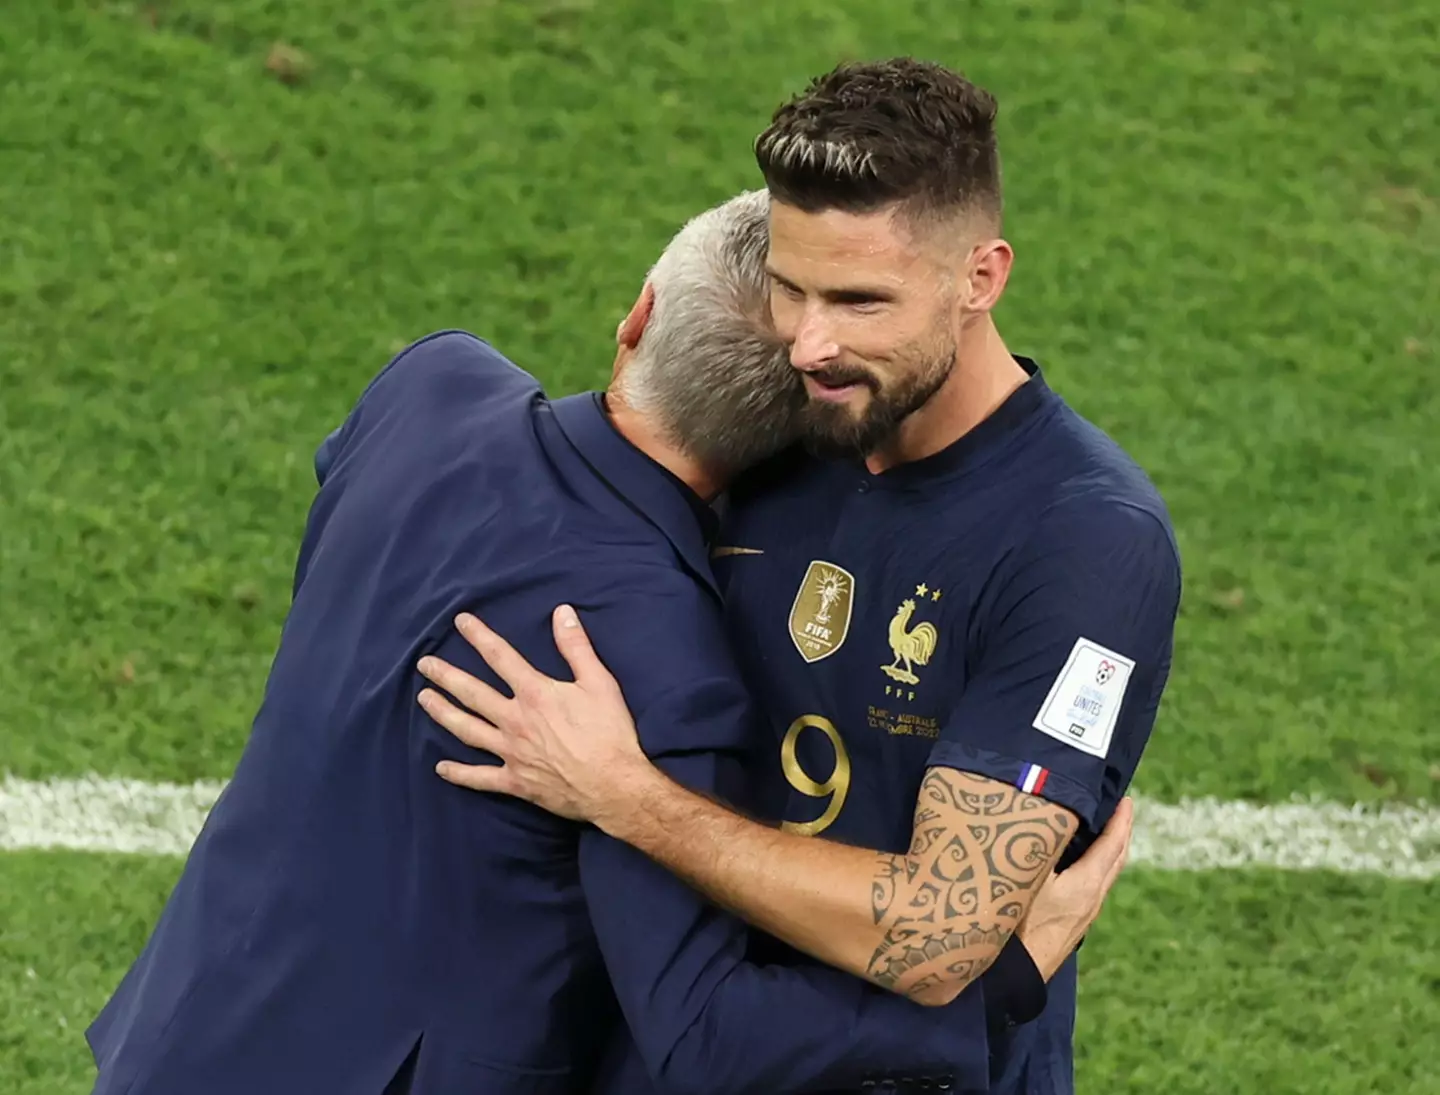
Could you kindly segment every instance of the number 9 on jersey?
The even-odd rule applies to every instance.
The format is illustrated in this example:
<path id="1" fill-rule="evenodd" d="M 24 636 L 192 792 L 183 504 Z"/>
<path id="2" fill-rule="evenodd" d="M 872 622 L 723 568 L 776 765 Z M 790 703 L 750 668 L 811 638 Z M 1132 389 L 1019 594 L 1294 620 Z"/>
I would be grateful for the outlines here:
<path id="1" fill-rule="evenodd" d="M 782 828 L 786 831 L 808 836 L 820 833 L 834 822 L 842 808 L 851 783 L 851 763 L 838 730 L 830 720 L 818 715 L 802 715 L 790 725 L 781 743 L 781 761 L 783 773 L 791 786 L 806 796 L 829 799 L 821 815 L 811 822 L 784 822 Z M 833 748 L 835 757 L 833 769 L 824 781 L 817 780 L 802 767 L 797 754 L 797 745 L 801 735 L 807 729 L 817 730 L 828 738 Z"/>

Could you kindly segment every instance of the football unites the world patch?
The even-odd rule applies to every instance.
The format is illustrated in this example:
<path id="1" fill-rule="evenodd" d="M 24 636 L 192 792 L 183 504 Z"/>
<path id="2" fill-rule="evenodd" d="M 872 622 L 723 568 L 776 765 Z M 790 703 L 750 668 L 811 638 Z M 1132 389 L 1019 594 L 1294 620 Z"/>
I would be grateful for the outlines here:
<path id="1" fill-rule="evenodd" d="M 1032 724 L 1034 728 L 1089 755 L 1102 758 L 1107 754 L 1128 683 L 1135 666 L 1135 661 L 1081 636 L 1077 641 Z"/>

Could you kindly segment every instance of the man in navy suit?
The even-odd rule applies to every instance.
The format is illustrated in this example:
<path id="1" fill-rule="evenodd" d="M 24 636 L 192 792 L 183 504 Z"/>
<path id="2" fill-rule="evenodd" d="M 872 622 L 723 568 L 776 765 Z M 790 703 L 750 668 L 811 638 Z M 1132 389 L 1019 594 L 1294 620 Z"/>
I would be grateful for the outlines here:
<path id="1" fill-rule="evenodd" d="M 989 1025 L 1034 1009 L 1010 987 L 1036 975 L 1021 947 L 1014 981 L 992 979 L 947 1007 L 926 1007 L 823 966 L 762 967 L 746 961 L 747 930 L 627 844 L 519 801 L 471 794 L 433 775 L 455 742 L 418 704 L 421 658 L 432 653 L 487 680 L 497 680 L 453 627 L 458 614 L 482 612 L 545 672 L 562 669 L 547 621 L 556 602 L 580 607 L 596 647 L 622 677 L 645 751 L 672 778 L 705 794 L 744 802 L 744 766 L 757 726 L 729 647 L 707 554 L 716 519 L 706 502 L 736 472 L 789 442 L 800 397 L 783 350 L 763 323 L 767 200 L 752 193 L 692 221 L 666 250 L 622 328 L 611 390 L 548 401 L 536 381 L 477 337 L 446 331 L 414 343 L 381 371 L 316 457 L 318 489 L 299 554 L 292 605 L 246 750 L 198 840 L 146 947 L 87 1034 L 99 1071 L 96 1095 L 254 1095 L 556 1095 L 587 1090 L 623 1019 L 657 1088 L 686 1093 L 774 1092 L 855 1086 L 891 1070 L 983 1087 Z M 1072 916 L 1076 937 L 1094 910 Z"/>

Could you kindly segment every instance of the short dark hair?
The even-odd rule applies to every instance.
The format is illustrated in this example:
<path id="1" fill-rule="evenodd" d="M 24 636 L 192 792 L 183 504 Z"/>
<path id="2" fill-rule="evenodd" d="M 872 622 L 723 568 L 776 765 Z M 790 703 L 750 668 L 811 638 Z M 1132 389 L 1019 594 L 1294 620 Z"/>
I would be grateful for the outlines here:
<path id="1" fill-rule="evenodd" d="M 778 108 L 769 127 L 755 140 L 755 156 L 773 199 L 810 213 L 832 209 L 865 214 L 898 204 L 904 217 L 914 221 L 976 211 L 999 227 L 1002 206 L 999 157 L 994 127 L 998 104 L 992 94 L 942 65 L 906 57 L 866 63 L 846 63 L 813 80 L 803 92 Z"/>

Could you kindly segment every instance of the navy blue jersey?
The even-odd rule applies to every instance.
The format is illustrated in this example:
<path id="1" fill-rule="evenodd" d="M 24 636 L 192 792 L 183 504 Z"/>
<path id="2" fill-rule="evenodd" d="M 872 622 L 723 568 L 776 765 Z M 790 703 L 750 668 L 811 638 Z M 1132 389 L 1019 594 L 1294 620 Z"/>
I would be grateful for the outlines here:
<path id="1" fill-rule="evenodd" d="M 1168 672 L 1179 591 L 1179 558 L 1165 506 L 1139 467 L 1050 390 L 1033 362 L 1024 362 L 1032 377 L 987 420 L 939 454 L 873 475 L 858 462 L 821 461 L 790 451 L 737 485 L 716 553 L 732 634 L 776 737 L 771 804 L 793 829 L 898 853 L 909 848 L 914 803 L 927 765 L 944 765 L 1011 783 L 1079 813 L 1084 832 L 1066 855 L 1072 860 L 1106 822 L 1128 786 L 1151 728 Z"/>
<path id="2" fill-rule="evenodd" d="M 432 652 L 494 684 L 499 682 L 451 625 L 460 610 L 477 612 L 547 674 L 569 676 L 552 643 L 550 613 L 562 601 L 576 605 L 598 652 L 619 677 L 647 753 L 679 780 L 707 794 L 740 797 L 742 764 L 759 729 L 727 642 L 703 532 L 703 506 L 614 430 L 594 393 L 548 402 L 534 380 L 475 337 L 450 331 L 416 343 L 381 372 L 316 459 L 321 482 L 301 547 L 291 608 L 251 736 L 230 784 L 214 808 L 147 946 L 89 1032 L 104 1095 L 278 1095 L 487 1092 L 496 1095 L 558 1095 L 587 1090 L 623 1016 L 646 1068 L 663 1092 L 796 1091 L 889 1068 L 972 1077 L 985 1063 L 984 1003 L 977 993 L 946 1009 L 925 1009 L 829 968 L 761 968 L 745 962 L 746 930 L 630 847 L 520 801 L 448 786 L 433 771 L 442 756 L 481 762 L 418 708 L 418 658 Z"/>
<path id="3" fill-rule="evenodd" d="M 1031 377 L 990 418 L 939 454 L 873 475 L 859 462 L 823 462 L 792 450 L 737 483 L 715 555 L 732 639 L 774 734 L 762 809 L 794 831 L 901 854 L 909 849 L 916 798 L 927 766 L 945 765 L 1012 784 L 1074 810 L 1082 827 L 1060 862 L 1070 864 L 1096 836 L 1128 786 L 1152 727 L 1169 670 L 1180 587 L 1179 556 L 1164 505 L 1143 473 L 1112 441 L 1073 412 L 1045 383 L 1035 362 L 1021 359 Z M 1073 1091 L 1074 957 L 1049 985 L 1049 1002 L 1038 1020 L 993 1036 L 991 1090 L 999 1095 Z M 759 936 L 758 954 L 796 956 Z"/>
<path id="4" fill-rule="evenodd" d="M 737 484 L 716 554 L 733 639 L 774 732 L 770 808 L 798 831 L 895 852 L 908 850 L 916 798 L 926 767 L 941 764 L 1013 784 L 1075 811 L 1083 826 L 1065 861 L 1073 861 L 1103 825 L 1128 785 L 1152 726 L 1169 669 L 1180 586 L 1178 551 L 1163 503 L 1145 475 L 1113 442 L 1070 409 L 1046 384 L 1033 362 L 1023 361 L 1031 377 L 989 418 L 945 451 L 873 476 L 860 462 L 822 461 L 791 451 Z"/>

